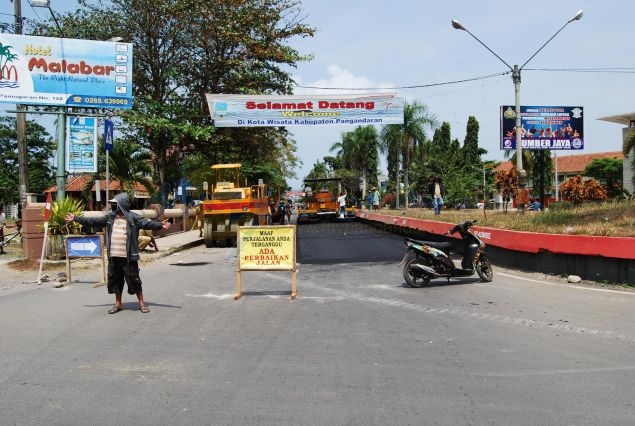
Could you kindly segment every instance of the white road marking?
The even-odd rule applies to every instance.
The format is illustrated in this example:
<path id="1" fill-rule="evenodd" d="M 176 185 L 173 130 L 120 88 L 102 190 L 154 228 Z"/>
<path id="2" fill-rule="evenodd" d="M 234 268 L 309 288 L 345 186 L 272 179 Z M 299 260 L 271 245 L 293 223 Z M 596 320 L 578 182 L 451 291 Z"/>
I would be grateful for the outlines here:
<path id="1" fill-rule="evenodd" d="M 635 296 L 635 292 L 623 291 L 613 289 L 609 289 L 590 287 L 581 286 L 575 285 L 568 283 L 557 283 L 529 278 L 519 276 L 511 274 L 501 273 L 503 272 L 497 272 L 497 275 L 513 278 L 520 280 L 542 284 L 562 287 L 563 286 L 567 286 L 567 288 L 573 288 L 582 290 L 604 292 L 613 293 L 631 296 Z"/>

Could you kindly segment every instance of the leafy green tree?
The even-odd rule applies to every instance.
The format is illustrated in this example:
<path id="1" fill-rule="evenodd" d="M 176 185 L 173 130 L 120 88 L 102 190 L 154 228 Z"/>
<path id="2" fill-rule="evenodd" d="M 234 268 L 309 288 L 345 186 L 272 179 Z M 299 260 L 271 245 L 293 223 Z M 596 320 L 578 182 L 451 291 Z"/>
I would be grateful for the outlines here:
<path id="1" fill-rule="evenodd" d="M 26 124 L 27 145 L 29 148 L 27 153 L 29 168 L 29 190 L 34 193 L 41 193 L 47 188 L 54 184 L 54 177 L 53 168 L 50 161 L 55 149 L 55 143 L 44 127 L 32 120 L 28 120 Z M 18 180 L 19 170 L 17 151 L 17 137 L 15 117 L 6 117 L 0 117 L 0 204 L 19 202 L 19 184 Z"/>
<path id="2" fill-rule="evenodd" d="M 291 93 L 293 81 L 289 70 L 310 57 L 302 55 L 288 45 L 291 38 L 313 36 L 315 30 L 303 23 L 300 0 L 162 0 L 151 2 L 136 0 L 113 0 L 95 3 L 79 0 L 79 9 L 58 17 L 66 37 L 105 40 L 115 35 L 123 36 L 134 45 L 133 79 L 134 83 L 134 105 L 132 110 L 117 112 L 123 119 L 122 132 L 152 153 L 158 183 L 171 182 L 180 176 L 181 166 L 193 173 L 213 163 L 236 162 L 243 164 L 243 175 L 253 180 L 265 175 L 277 175 L 278 182 L 294 176 L 293 169 L 297 163 L 295 143 L 284 128 L 234 129 L 214 129 L 207 107 L 205 93 Z M 57 28 L 50 21 L 34 27 L 33 34 L 57 35 Z"/>
<path id="3" fill-rule="evenodd" d="M 449 123 L 445 122 L 435 130 L 432 140 L 423 144 L 421 151 L 412 167 L 417 186 L 421 192 L 427 191 L 428 186 L 435 176 L 440 176 L 444 183 L 446 190 L 445 202 L 449 205 L 454 205 L 462 203 L 469 203 L 474 200 L 475 196 L 483 191 L 482 175 L 483 163 L 480 156 L 488 152 L 478 146 L 478 137 L 479 125 L 475 117 L 469 117 L 463 147 L 457 139 L 451 140 L 451 128 Z"/>
<path id="4" fill-rule="evenodd" d="M 317 160 L 314 164 L 311 170 L 305 178 L 308 179 L 316 179 L 331 178 L 332 174 L 326 162 L 322 162 Z"/>
<path id="5" fill-rule="evenodd" d="M 421 145 L 416 157 L 415 164 L 412 165 L 413 173 L 413 181 L 420 190 L 427 191 L 428 186 L 435 176 L 443 176 L 447 175 L 447 171 L 459 163 L 461 156 L 460 145 L 457 139 L 451 140 L 451 128 L 449 123 L 443 122 L 434 132 L 432 140 L 428 141 Z"/>
<path id="6" fill-rule="evenodd" d="M 584 176 L 592 177 L 606 185 L 607 195 L 610 199 L 622 195 L 623 164 L 623 160 L 615 158 L 602 158 L 600 159 L 594 159 L 591 163 L 587 165 L 584 171 Z"/>
<path id="7" fill-rule="evenodd" d="M 483 162 L 480 157 L 488 152 L 479 146 L 478 141 L 479 124 L 475 117 L 469 115 L 466 127 L 466 135 L 464 139 L 463 145 L 460 150 L 460 155 L 453 157 L 459 160 L 453 162 L 447 173 L 447 177 L 445 178 L 448 195 L 457 202 L 463 202 L 467 200 L 473 200 L 476 194 L 482 192 L 482 178 Z"/>
<path id="8" fill-rule="evenodd" d="M 405 206 L 408 207 L 409 181 L 409 172 L 411 163 L 414 159 L 416 150 L 418 145 L 424 143 L 427 139 L 426 128 L 434 129 L 438 124 L 436 117 L 428 111 L 427 105 L 415 101 L 404 105 L 404 123 L 387 125 L 382 128 L 380 135 L 381 144 L 380 145 L 381 152 L 388 154 L 387 160 L 388 164 L 389 180 L 396 183 L 398 179 L 398 175 L 399 163 L 401 162 L 403 170 L 405 193 Z M 400 189 L 395 186 L 397 196 Z"/>
<path id="9" fill-rule="evenodd" d="M 469 115 L 466 127 L 466 134 L 462 150 L 463 160 L 465 164 L 475 165 L 480 168 L 481 164 L 481 155 L 487 154 L 487 150 L 480 147 L 478 141 L 479 124 L 475 117 Z"/>
<path id="10" fill-rule="evenodd" d="M 379 148 L 379 141 L 376 127 L 370 126 L 360 126 L 351 132 L 346 132 L 342 134 L 342 140 L 333 144 L 330 149 L 331 152 L 336 151 L 342 160 L 342 169 L 347 171 L 346 174 L 350 176 L 348 185 L 353 193 L 357 193 L 357 187 L 353 192 L 353 187 L 355 187 L 355 181 L 362 181 L 362 197 L 366 197 L 366 191 L 369 184 L 377 186 L 377 173 L 379 162 L 378 152 Z M 343 177 L 343 172 L 339 175 Z"/>
<path id="11" fill-rule="evenodd" d="M 533 166 L 528 172 L 532 182 L 532 192 L 534 196 L 540 195 L 541 198 L 545 192 L 551 188 L 554 180 L 554 164 L 552 158 L 551 151 L 547 150 L 524 150 L 530 152 Z M 541 204 L 545 201 L 541 199 Z"/>

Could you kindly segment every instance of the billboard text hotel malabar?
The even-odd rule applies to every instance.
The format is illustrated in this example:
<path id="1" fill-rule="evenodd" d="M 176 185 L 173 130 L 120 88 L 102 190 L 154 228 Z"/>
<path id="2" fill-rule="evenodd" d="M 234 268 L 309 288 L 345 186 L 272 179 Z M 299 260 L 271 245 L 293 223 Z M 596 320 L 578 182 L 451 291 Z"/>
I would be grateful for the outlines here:
<path id="1" fill-rule="evenodd" d="M 0 34 L 0 102 L 14 104 L 111 108 L 132 109 L 132 43 L 56 38 L 7 34 Z"/>

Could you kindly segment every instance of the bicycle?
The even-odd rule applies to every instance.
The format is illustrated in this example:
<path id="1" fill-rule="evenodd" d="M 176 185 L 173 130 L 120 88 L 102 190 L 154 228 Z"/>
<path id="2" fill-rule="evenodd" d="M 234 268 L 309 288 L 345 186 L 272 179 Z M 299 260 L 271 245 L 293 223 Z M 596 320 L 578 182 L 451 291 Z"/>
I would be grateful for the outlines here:
<path id="1" fill-rule="evenodd" d="M 19 236 L 22 237 L 21 230 L 22 229 L 17 229 L 16 231 L 10 234 L 6 235 L 4 235 L 2 241 L 0 241 L 0 247 L 3 248 L 10 244 L 10 242 L 14 239 Z"/>

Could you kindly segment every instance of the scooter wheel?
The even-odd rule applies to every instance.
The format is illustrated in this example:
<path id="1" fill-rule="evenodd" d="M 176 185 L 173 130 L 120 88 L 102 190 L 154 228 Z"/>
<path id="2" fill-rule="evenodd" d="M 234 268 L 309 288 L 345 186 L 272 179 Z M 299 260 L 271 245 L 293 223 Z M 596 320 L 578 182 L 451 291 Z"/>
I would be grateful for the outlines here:
<path id="1" fill-rule="evenodd" d="M 421 276 L 419 272 L 413 272 L 412 265 L 423 261 L 424 260 L 413 255 L 414 256 L 406 260 L 403 270 L 403 275 L 406 282 L 410 287 L 416 288 L 420 288 L 425 286 L 429 284 L 430 280 L 428 277 Z"/>
<path id="2" fill-rule="evenodd" d="M 491 264 L 489 260 L 485 254 L 481 254 L 478 261 L 476 266 L 476 270 L 480 278 L 485 282 L 491 282 L 493 279 L 493 270 Z"/>

